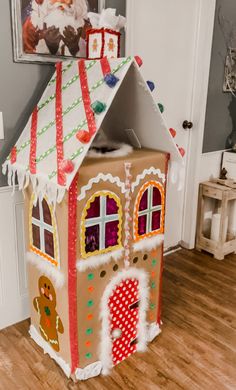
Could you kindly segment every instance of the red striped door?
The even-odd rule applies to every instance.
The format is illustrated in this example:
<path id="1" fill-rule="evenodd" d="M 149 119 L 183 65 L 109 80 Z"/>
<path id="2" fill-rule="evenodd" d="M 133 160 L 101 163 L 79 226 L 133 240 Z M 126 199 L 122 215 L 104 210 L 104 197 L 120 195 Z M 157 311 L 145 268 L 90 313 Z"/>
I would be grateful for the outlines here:
<path id="1" fill-rule="evenodd" d="M 119 363 L 136 351 L 137 337 L 137 331 L 139 307 L 138 280 L 133 278 L 123 280 L 113 291 L 110 297 L 108 305 L 110 312 L 111 323 L 112 353 L 113 364 L 115 365 Z"/>

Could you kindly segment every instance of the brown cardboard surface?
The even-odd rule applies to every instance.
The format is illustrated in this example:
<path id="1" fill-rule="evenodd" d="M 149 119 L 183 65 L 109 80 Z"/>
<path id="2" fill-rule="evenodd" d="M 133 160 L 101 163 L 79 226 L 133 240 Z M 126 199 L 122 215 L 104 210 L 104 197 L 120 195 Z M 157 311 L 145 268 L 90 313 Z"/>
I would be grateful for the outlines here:
<path id="1" fill-rule="evenodd" d="M 68 233 L 67 200 L 67 194 L 62 203 L 57 205 L 55 213 L 56 217 L 58 232 L 60 254 L 61 270 L 65 276 L 65 283 L 63 287 L 59 289 L 55 288 L 57 301 L 56 309 L 62 321 L 64 328 L 64 334 L 58 334 L 59 339 L 60 351 L 57 353 L 63 358 L 66 363 L 70 364 L 71 360 L 70 354 L 69 331 L 68 306 L 68 295 L 67 274 L 68 270 L 67 263 L 67 237 Z M 38 281 L 43 274 L 37 267 L 29 263 L 27 268 L 28 270 L 28 281 L 30 302 L 31 320 L 31 324 L 35 326 L 40 335 L 39 327 L 40 317 L 33 305 L 33 299 L 39 296 Z M 25 214 L 26 250 L 27 252 L 29 249 L 29 204 L 32 192 L 32 188 L 27 188 L 25 195 Z M 42 259 L 42 262 L 47 260 Z"/>
<path id="2" fill-rule="evenodd" d="M 118 261 L 119 270 L 115 271 L 113 269 L 116 262 L 112 261 L 108 264 L 99 267 L 95 269 L 89 269 L 83 272 L 78 272 L 78 301 L 77 303 L 78 315 L 79 363 L 81 368 L 99 360 L 99 349 L 101 338 L 101 321 L 99 317 L 101 313 L 101 301 L 104 290 L 113 277 L 124 268 L 124 263 L 123 258 Z M 166 173 L 167 161 L 167 155 L 159 152 L 144 149 L 132 151 L 134 152 L 127 157 L 123 158 L 122 157 L 108 160 L 104 158 L 99 159 L 87 158 L 80 170 L 79 183 L 79 193 L 82 186 L 87 184 L 88 179 L 95 177 L 100 173 L 110 173 L 114 176 L 118 176 L 123 182 L 125 179 L 124 162 L 131 162 L 131 171 L 132 177 L 131 182 L 135 181 L 137 175 L 150 167 L 159 168 L 162 173 Z M 162 254 L 162 246 L 160 246 L 155 253 L 152 251 L 142 251 L 133 253 L 131 248 L 130 259 L 131 267 L 139 269 L 143 269 L 149 274 L 150 300 L 150 305 L 147 315 L 148 323 L 156 322 L 159 303 L 159 294 Z M 109 182 L 100 181 L 99 183 L 93 185 L 91 189 L 86 192 L 86 197 L 78 205 L 78 221 L 80 221 L 82 212 L 88 200 L 95 192 L 103 190 L 111 191 L 120 197 L 123 211 L 125 206 L 125 198 L 118 186 Z M 134 205 L 138 192 L 144 183 L 150 180 L 158 181 L 164 185 L 156 175 L 149 175 L 141 181 L 132 195 L 130 211 L 132 217 L 133 215 Z M 130 222 L 131 235 L 133 236 L 133 221 Z M 80 238 L 78 240 L 78 253 L 80 253 Z M 88 302 L 92 300 L 94 304 L 88 308 Z M 124 240 L 124 230 L 122 227 L 122 243 Z M 101 277 L 102 270 L 106 272 L 105 276 Z M 134 263 L 133 259 L 138 256 L 138 261 Z M 89 275 L 93 275 L 93 279 L 89 280 Z M 155 266 L 152 260 L 156 260 Z M 86 334 L 92 331 L 92 334 Z M 132 248 L 132 240 L 130 243 Z"/>
<path id="3" fill-rule="evenodd" d="M 100 359 L 98 352 L 100 341 L 101 323 L 99 318 L 101 299 L 108 282 L 124 267 L 123 258 L 117 262 L 119 269 L 114 272 L 113 268 L 116 262 L 112 261 L 104 266 L 78 273 L 77 284 L 77 296 L 79 357 L 79 363 L 80 369 Z M 78 191 L 79 196 L 81 187 L 87 184 L 89 180 L 101 173 L 110 173 L 114 176 L 118 176 L 121 180 L 125 182 L 124 162 L 131 162 L 132 181 L 135 181 L 137 175 L 151 167 L 158 168 L 164 174 L 166 170 L 167 154 L 151 150 L 134 150 L 129 156 L 110 159 L 104 158 L 98 159 L 86 158 L 79 172 Z M 60 252 L 61 269 L 65 276 L 65 283 L 62 289 L 56 289 L 57 301 L 56 309 L 63 323 L 64 333 L 59 335 L 60 350 L 59 354 L 67 363 L 71 364 L 68 309 L 68 287 L 67 283 L 68 275 L 68 202 L 67 194 L 61 204 L 56 205 L 56 215 Z M 149 251 L 131 252 L 130 261 L 132 267 L 146 270 L 150 277 L 150 301 L 152 305 L 147 314 L 148 322 L 156 322 L 159 301 L 159 287 L 161 268 L 162 247 L 159 247 L 155 255 Z M 86 196 L 83 200 L 78 202 L 77 214 L 78 226 L 77 249 L 77 258 L 81 260 L 80 245 L 81 214 L 88 200 L 95 192 L 103 190 L 114 192 L 121 199 L 122 211 L 125 206 L 125 198 L 118 185 L 102 181 L 93 185 L 91 189 L 86 192 Z M 28 265 L 31 316 L 31 322 L 39 332 L 39 316 L 33 306 L 33 299 L 39 295 L 38 286 L 38 279 L 42 274 L 33 264 Z M 29 245 L 29 205 L 32 189 L 28 188 L 26 192 L 25 203 L 26 238 L 27 252 Z M 155 175 L 150 175 L 142 180 L 132 195 L 130 212 L 133 216 L 134 204 L 138 191 L 145 182 L 151 180 L 162 181 Z M 131 234 L 133 234 L 133 220 L 130 224 Z M 93 304 L 90 308 L 87 302 L 93 300 Z M 106 271 L 106 275 L 101 277 L 101 271 Z M 88 274 L 93 274 L 93 279 L 88 279 Z M 124 240 L 124 232 L 122 228 L 122 243 Z M 138 261 L 133 263 L 134 257 L 138 257 Z M 155 258 L 155 265 L 151 262 Z M 147 259 L 143 260 L 146 253 Z M 88 318 L 89 313 L 93 316 Z M 150 272 L 154 272 L 153 277 Z"/>

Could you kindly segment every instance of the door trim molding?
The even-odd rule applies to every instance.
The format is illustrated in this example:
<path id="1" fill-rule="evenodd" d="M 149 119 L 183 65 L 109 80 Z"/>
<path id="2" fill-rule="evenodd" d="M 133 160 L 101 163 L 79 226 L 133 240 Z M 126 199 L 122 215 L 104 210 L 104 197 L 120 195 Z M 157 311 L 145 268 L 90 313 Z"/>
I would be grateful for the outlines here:
<path id="1" fill-rule="evenodd" d="M 195 66 L 193 72 L 193 89 L 190 107 L 190 120 L 196 125 L 197 131 L 191 130 L 189 140 L 187 159 L 187 168 L 185 178 L 185 182 L 183 216 L 181 239 L 181 244 L 189 249 L 194 247 L 195 243 L 198 193 L 198 187 L 201 162 L 203 140 L 208 89 L 211 55 L 211 49 L 213 37 L 215 14 L 216 0 L 199 0 L 199 14 L 195 45 Z M 135 55 L 134 50 L 134 31 L 133 27 L 135 18 L 135 0 L 128 0 L 126 3 L 127 29 L 126 34 L 126 54 Z"/>
<path id="2" fill-rule="evenodd" d="M 193 89 L 190 120 L 197 125 L 197 131 L 191 130 L 189 139 L 189 143 L 185 186 L 184 199 L 184 209 L 182 231 L 182 239 L 181 244 L 188 249 L 194 248 L 195 242 L 198 195 L 198 189 L 200 173 L 202 152 L 203 141 L 208 91 L 210 69 L 211 55 L 214 27 L 216 0 L 200 0 L 199 13 L 199 20 L 196 39 L 196 54 L 193 84 Z"/>

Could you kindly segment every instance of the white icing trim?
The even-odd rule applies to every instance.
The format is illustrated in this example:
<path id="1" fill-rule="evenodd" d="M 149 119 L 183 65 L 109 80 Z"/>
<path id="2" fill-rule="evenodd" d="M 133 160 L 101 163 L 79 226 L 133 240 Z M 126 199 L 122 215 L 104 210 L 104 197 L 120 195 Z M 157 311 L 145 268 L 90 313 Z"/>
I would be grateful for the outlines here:
<path id="1" fill-rule="evenodd" d="M 93 377 L 100 375 L 102 368 L 102 362 L 101 364 L 100 360 L 89 365 L 82 369 L 81 368 L 77 368 L 75 372 L 75 376 L 77 380 L 86 380 Z"/>
<path id="2" fill-rule="evenodd" d="M 124 250 L 123 248 L 115 251 L 111 251 L 111 252 L 99 255 L 99 254 L 95 256 L 92 256 L 86 259 L 79 259 L 77 262 L 77 270 L 81 272 L 85 271 L 89 268 L 96 268 L 100 266 L 108 263 L 113 260 L 117 261 L 123 256 Z"/>
<path id="3" fill-rule="evenodd" d="M 80 201 L 84 199 L 86 196 L 86 192 L 92 188 L 93 184 L 96 184 L 100 182 L 101 181 L 107 182 L 107 181 L 113 184 L 115 183 L 117 186 L 121 188 L 121 192 L 124 193 L 125 193 L 126 189 L 125 188 L 125 183 L 121 181 L 119 177 L 115 177 L 110 174 L 107 174 L 99 173 L 96 177 L 92 178 L 89 180 L 87 185 L 83 186 L 80 190 L 80 194 L 77 199 Z"/>
<path id="4" fill-rule="evenodd" d="M 132 146 L 122 143 L 109 143 L 103 146 L 110 147 L 118 148 L 114 151 L 105 153 L 97 152 L 95 150 L 89 149 L 87 156 L 93 158 L 110 158 L 121 157 L 129 155 L 133 150 Z M 96 145 L 91 145 L 91 147 L 95 146 L 99 147 L 99 145 L 94 144 Z"/>
<path id="5" fill-rule="evenodd" d="M 145 238 L 138 241 L 133 244 L 133 250 L 134 252 L 141 251 L 149 251 L 154 249 L 162 244 L 164 240 L 164 235 L 162 234 L 157 235 L 149 238 Z"/>
<path id="6" fill-rule="evenodd" d="M 106 288 L 102 297 L 101 302 L 101 308 L 100 315 L 102 323 L 101 339 L 100 348 L 100 358 L 103 367 L 102 372 L 105 375 L 109 373 L 112 366 L 112 342 L 110 334 L 110 313 L 108 305 L 110 296 L 115 288 L 124 280 L 128 278 L 134 278 L 139 280 L 139 285 L 138 285 L 140 301 L 139 312 L 139 320 L 137 328 L 137 335 L 138 339 L 137 350 L 142 351 L 146 350 L 147 338 L 147 331 L 146 312 L 148 308 L 149 296 L 148 278 L 148 274 L 144 270 L 140 270 L 133 268 L 128 268 L 130 269 L 125 269 L 118 273 L 116 277 L 113 278 Z"/>
<path id="7" fill-rule="evenodd" d="M 48 354 L 52 359 L 54 359 L 64 372 L 68 379 L 69 378 L 70 378 L 71 373 L 71 369 L 68 363 L 67 363 L 60 357 L 56 354 L 56 353 L 51 347 L 41 336 L 33 325 L 31 325 L 29 331 L 29 333 L 32 339 L 43 349 L 44 353 L 44 354 Z"/>
<path id="8" fill-rule="evenodd" d="M 135 188 L 139 185 L 140 181 L 144 179 L 147 175 L 157 175 L 162 181 L 164 183 L 166 179 L 166 175 L 163 173 L 161 173 L 160 169 L 157 169 L 153 167 L 148 168 L 150 169 L 144 169 L 144 171 L 140 174 L 137 175 L 135 182 L 133 182 L 131 188 L 132 192 L 133 192 Z"/>
<path id="9" fill-rule="evenodd" d="M 161 330 L 158 324 L 154 323 L 152 323 L 148 325 L 147 337 L 147 341 L 150 342 L 154 340 L 161 332 Z"/>
<path id="10" fill-rule="evenodd" d="M 55 287 L 60 288 L 64 285 L 65 279 L 64 275 L 61 270 L 58 269 L 54 266 L 38 255 L 32 252 L 27 252 L 26 254 L 26 258 L 28 262 L 36 266 L 40 272 L 44 274 L 48 277 L 52 279 L 55 284 Z"/>
<path id="11" fill-rule="evenodd" d="M 3 164 L 2 173 L 6 174 L 8 168 L 8 185 L 13 187 L 13 194 L 15 189 L 16 174 L 17 172 L 17 176 L 19 185 L 19 190 L 25 189 L 29 184 L 31 182 L 33 189 L 33 191 L 36 197 L 36 202 L 38 197 L 42 198 L 46 195 L 49 203 L 55 205 L 57 201 L 59 204 L 64 197 L 66 188 L 59 185 L 55 183 L 49 181 L 47 176 L 38 174 L 36 175 L 32 175 L 28 172 L 26 172 L 26 168 L 16 163 L 12 165 L 8 160 Z"/>

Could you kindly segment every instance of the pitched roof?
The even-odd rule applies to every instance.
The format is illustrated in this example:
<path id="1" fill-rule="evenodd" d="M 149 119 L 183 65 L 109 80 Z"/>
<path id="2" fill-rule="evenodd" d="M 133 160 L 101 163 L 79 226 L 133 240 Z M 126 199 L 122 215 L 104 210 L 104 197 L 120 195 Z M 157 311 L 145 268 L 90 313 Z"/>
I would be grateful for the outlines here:
<path id="1" fill-rule="evenodd" d="M 3 166 L 3 170 L 5 174 L 8 167 L 8 184 L 13 184 L 16 171 L 20 189 L 28 185 L 30 179 L 37 195 L 47 193 L 51 201 L 60 201 L 69 187 L 81 165 L 94 138 L 101 125 L 109 137 L 121 141 L 125 140 L 125 129 L 134 129 L 137 136 L 142 146 L 170 153 L 174 161 L 181 161 L 180 153 L 168 129 L 134 58 L 128 58 L 93 60 L 83 60 L 67 62 L 57 64 L 56 70 L 38 104 L 35 108 L 26 126 Z M 111 74 L 116 77 L 104 77 Z"/>

